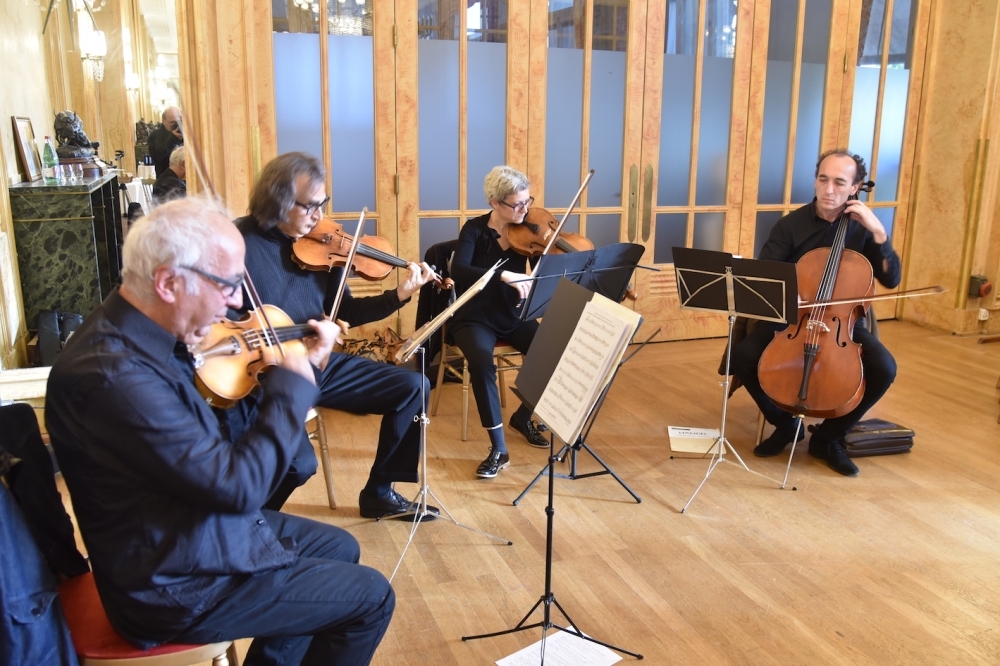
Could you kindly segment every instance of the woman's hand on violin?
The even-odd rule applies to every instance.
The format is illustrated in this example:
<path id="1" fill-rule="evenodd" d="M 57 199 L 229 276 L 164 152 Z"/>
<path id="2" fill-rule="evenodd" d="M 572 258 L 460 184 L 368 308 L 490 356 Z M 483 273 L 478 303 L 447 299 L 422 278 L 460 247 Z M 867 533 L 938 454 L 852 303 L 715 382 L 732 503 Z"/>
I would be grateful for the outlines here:
<path id="1" fill-rule="evenodd" d="M 519 295 L 522 300 L 527 298 L 533 283 L 531 277 L 525 274 L 508 271 L 503 271 L 500 278 L 502 282 L 506 283 L 511 287 L 518 291 Z"/>
<path id="2" fill-rule="evenodd" d="M 874 241 L 879 244 L 886 242 L 888 235 L 883 224 L 866 204 L 859 200 L 852 199 L 847 201 L 845 207 L 845 211 L 854 219 L 867 229 L 872 232 Z"/>
<path id="3" fill-rule="evenodd" d="M 397 295 L 400 301 L 402 302 L 408 299 L 425 284 L 434 278 L 434 272 L 426 262 L 417 263 L 409 262 L 407 267 L 408 273 L 405 279 L 401 282 L 397 288 Z"/>

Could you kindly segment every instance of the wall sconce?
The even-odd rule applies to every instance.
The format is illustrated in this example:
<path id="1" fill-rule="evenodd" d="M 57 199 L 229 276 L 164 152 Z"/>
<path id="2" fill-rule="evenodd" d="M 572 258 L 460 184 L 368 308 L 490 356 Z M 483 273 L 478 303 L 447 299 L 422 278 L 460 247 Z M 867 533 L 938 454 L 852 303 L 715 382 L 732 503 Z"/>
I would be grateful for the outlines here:
<path id="1" fill-rule="evenodd" d="M 79 39 L 80 55 L 85 67 L 91 74 L 95 81 L 102 81 L 104 74 L 104 58 L 107 53 L 107 44 L 104 32 L 96 29 L 89 16 L 81 14 L 79 23 Z"/>
<path id="2" fill-rule="evenodd" d="M 126 71 L 124 82 L 126 90 L 130 93 L 137 94 L 140 89 L 140 78 L 138 74 L 130 69 L 131 70 Z"/>

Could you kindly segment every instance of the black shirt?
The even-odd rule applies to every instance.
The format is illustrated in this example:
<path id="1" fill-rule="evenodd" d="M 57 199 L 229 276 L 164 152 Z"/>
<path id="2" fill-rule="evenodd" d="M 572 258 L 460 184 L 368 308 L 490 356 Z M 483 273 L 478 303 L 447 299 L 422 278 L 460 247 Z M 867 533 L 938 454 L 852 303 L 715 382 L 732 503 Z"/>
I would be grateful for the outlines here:
<path id="1" fill-rule="evenodd" d="M 296 559 L 296 546 L 279 541 L 259 511 L 287 471 L 299 446 L 305 415 L 318 396 L 316 388 L 290 370 L 272 368 L 262 396 L 257 421 L 235 442 L 223 437 L 216 416 L 193 385 L 193 369 L 185 346 L 114 291 L 85 321 L 61 351 L 48 379 L 45 413 L 47 427 L 62 468 L 104 606 L 115 627 L 137 644 L 149 646 L 148 627 L 158 627 L 164 642 L 233 591 L 250 575 L 289 565 Z"/>
<path id="2" fill-rule="evenodd" d="M 837 222 L 831 223 L 815 214 L 815 199 L 811 203 L 791 212 L 776 223 L 758 258 L 762 259 L 795 263 L 810 250 L 825 247 L 831 247 L 838 227 Z M 872 232 L 855 220 L 849 219 L 844 248 L 859 252 L 866 257 L 872 266 L 874 276 L 884 287 L 893 288 L 899 284 L 901 277 L 901 262 L 889 239 L 881 245 L 875 242 Z M 887 269 L 883 269 L 883 263 L 887 260 Z"/>
<path id="3" fill-rule="evenodd" d="M 489 226 L 490 212 L 468 220 L 461 230 L 451 267 L 451 275 L 456 283 L 457 293 L 461 294 L 499 260 L 505 259 L 506 263 L 499 267 L 487 285 L 455 314 L 452 326 L 454 330 L 471 323 L 485 325 L 500 337 L 506 336 L 520 325 L 519 295 L 517 290 L 500 280 L 500 276 L 503 271 L 526 273 L 528 265 L 527 257 L 518 253 L 512 248 L 503 251 L 498 241 L 499 233 Z"/>
<path id="4" fill-rule="evenodd" d="M 168 168 L 160 175 L 156 179 L 153 185 L 152 193 L 157 202 L 159 203 L 186 196 L 186 182 L 178 177 L 178 176 L 172 169 Z"/>
<path id="5" fill-rule="evenodd" d="M 157 128 L 150 133 L 147 139 L 147 149 L 153 161 L 156 176 L 159 177 L 169 166 L 169 157 L 173 150 L 183 145 L 183 141 L 160 124 Z"/>
<path id="6" fill-rule="evenodd" d="M 296 323 L 305 323 L 309 318 L 319 320 L 328 315 L 336 295 L 343 269 L 338 267 L 330 271 L 311 271 L 300 268 L 292 258 L 292 239 L 276 228 L 262 230 L 254 217 L 246 216 L 235 221 L 246 243 L 246 268 L 258 291 L 263 303 L 278 306 Z M 383 319 L 402 306 L 395 289 L 386 290 L 381 295 L 359 298 L 352 298 L 349 288 L 345 287 L 345 291 L 337 318 L 356 326 Z M 249 308 L 249 303 L 244 300 L 244 312 Z"/>

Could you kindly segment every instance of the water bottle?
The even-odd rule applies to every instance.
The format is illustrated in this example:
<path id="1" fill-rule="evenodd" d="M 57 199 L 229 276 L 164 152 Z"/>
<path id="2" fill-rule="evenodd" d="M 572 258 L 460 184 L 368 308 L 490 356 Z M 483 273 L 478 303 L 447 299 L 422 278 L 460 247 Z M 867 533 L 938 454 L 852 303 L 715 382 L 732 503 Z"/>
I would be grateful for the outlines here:
<path id="1" fill-rule="evenodd" d="M 56 167 L 59 161 L 50 137 L 46 136 L 45 138 L 42 158 L 44 183 L 51 185 L 57 184 Z"/>

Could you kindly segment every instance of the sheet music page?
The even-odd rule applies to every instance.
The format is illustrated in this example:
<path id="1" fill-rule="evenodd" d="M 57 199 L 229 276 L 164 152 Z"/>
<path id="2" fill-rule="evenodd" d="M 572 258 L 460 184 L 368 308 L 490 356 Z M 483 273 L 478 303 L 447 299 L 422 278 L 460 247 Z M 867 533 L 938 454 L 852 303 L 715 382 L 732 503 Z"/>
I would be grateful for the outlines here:
<path id="1" fill-rule="evenodd" d="M 596 294 L 594 299 L 586 304 L 579 321 L 535 409 L 536 413 L 565 444 L 576 440 L 599 393 L 610 380 L 635 328 L 630 321 L 605 303 L 594 302 L 601 299 L 620 309 L 629 311 Z"/>

